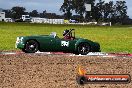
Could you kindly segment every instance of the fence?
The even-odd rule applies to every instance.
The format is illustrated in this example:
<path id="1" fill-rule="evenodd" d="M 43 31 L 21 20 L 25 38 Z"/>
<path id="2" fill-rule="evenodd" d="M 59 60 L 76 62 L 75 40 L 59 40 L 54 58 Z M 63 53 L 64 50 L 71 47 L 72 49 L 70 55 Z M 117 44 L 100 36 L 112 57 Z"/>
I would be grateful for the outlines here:
<path id="1" fill-rule="evenodd" d="M 31 21 L 31 23 L 43 23 L 56 24 L 64 24 L 64 19 L 52 19 L 40 18 L 32 18 Z"/>

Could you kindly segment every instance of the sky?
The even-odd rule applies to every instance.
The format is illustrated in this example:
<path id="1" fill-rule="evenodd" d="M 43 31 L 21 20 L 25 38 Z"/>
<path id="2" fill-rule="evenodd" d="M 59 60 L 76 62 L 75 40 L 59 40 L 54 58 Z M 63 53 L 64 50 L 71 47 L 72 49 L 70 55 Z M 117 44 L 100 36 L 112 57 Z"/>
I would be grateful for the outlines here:
<path id="1" fill-rule="evenodd" d="M 64 0 L 0 0 L 0 8 L 6 9 L 10 9 L 14 6 L 20 6 L 25 7 L 27 11 L 38 10 L 36 11 L 41 12 L 45 10 L 48 12 L 60 14 L 64 14 L 60 11 L 59 10 L 60 8 L 63 3 Z M 128 15 L 131 19 L 132 17 L 132 0 L 125 0 L 127 4 L 126 5 L 128 6 L 128 10 L 126 11 L 128 11 Z M 111 0 L 105 0 L 104 1 L 108 2 Z M 117 0 L 112 0 L 115 1 Z"/>

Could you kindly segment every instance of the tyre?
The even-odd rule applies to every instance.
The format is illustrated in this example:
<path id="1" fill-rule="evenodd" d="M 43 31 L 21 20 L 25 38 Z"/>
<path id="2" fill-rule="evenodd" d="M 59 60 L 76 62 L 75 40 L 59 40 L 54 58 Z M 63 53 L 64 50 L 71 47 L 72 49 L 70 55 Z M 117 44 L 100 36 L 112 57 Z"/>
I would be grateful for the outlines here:
<path id="1" fill-rule="evenodd" d="M 27 41 L 24 49 L 21 50 L 24 51 L 26 53 L 34 53 L 38 51 L 38 46 L 39 48 L 38 42 L 37 42 L 34 40 L 31 40 Z"/>
<path id="2" fill-rule="evenodd" d="M 79 85 L 83 85 L 87 82 L 86 78 L 82 76 L 78 76 L 76 79 L 76 80 Z"/>
<path id="3" fill-rule="evenodd" d="M 22 51 L 26 53 L 27 53 L 24 47 L 22 50 Z"/>
<path id="4" fill-rule="evenodd" d="M 90 52 L 90 48 L 89 44 L 85 43 L 81 43 L 81 45 L 80 43 L 77 49 L 78 54 L 85 55 L 86 55 Z"/>

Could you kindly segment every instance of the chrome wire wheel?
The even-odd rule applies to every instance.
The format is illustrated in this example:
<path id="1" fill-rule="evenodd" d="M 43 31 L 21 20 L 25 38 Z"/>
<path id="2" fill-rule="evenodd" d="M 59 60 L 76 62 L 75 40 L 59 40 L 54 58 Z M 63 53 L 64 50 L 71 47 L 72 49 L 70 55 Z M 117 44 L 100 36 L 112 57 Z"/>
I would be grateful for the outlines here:
<path id="1" fill-rule="evenodd" d="M 78 53 L 82 55 L 86 55 L 90 52 L 90 48 L 89 44 L 85 43 L 81 43 L 78 47 Z"/>
<path id="2" fill-rule="evenodd" d="M 28 53 L 34 53 L 38 51 L 38 43 L 34 40 L 30 40 L 26 43 L 25 48 L 25 52 Z"/>

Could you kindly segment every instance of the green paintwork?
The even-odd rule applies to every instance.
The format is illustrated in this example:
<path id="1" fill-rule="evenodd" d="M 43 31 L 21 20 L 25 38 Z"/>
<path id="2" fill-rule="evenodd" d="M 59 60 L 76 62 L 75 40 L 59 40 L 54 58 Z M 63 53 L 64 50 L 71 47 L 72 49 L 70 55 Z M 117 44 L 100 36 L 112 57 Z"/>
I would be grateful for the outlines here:
<path id="1" fill-rule="evenodd" d="M 80 43 L 84 43 L 84 42 L 89 44 L 90 46 L 90 51 L 93 52 L 99 52 L 100 50 L 100 45 L 98 43 L 91 41 L 87 39 L 80 38 L 76 38 L 73 40 L 66 40 L 62 39 L 57 36 L 54 38 L 53 36 L 49 35 L 40 35 L 36 36 L 25 36 L 17 37 L 16 46 L 16 48 L 23 49 L 27 41 L 32 40 L 34 40 L 38 42 L 39 46 L 39 51 L 46 52 L 74 52 L 76 51 L 78 46 Z"/>

